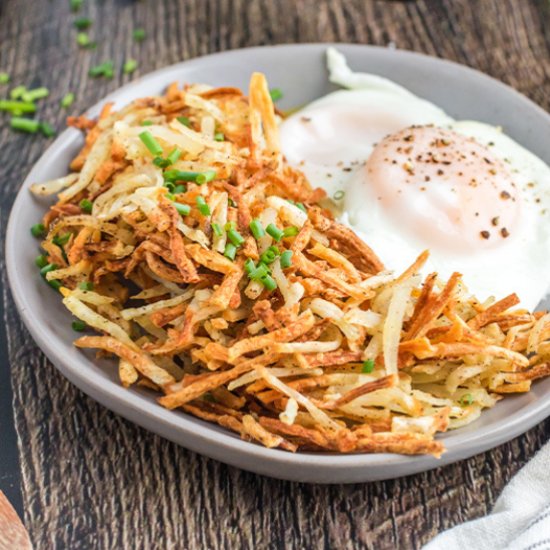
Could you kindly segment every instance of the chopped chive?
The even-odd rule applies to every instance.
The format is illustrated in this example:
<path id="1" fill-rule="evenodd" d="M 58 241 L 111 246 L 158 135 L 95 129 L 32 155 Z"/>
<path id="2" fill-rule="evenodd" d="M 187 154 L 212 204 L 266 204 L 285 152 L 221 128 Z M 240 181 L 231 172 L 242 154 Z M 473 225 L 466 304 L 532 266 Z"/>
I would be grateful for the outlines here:
<path id="1" fill-rule="evenodd" d="M 266 251 L 260 255 L 260 261 L 266 264 L 270 264 L 275 260 L 277 256 L 270 251 Z"/>
<path id="2" fill-rule="evenodd" d="M 346 193 L 342 190 L 339 190 L 334 193 L 333 198 L 335 200 L 341 200 L 344 198 L 345 194 Z"/>
<path id="3" fill-rule="evenodd" d="M 90 281 L 84 281 L 79 284 L 79 289 L 80 289 L 84 291 L 92 291 L 94 288 L 94 283 Z"/>
<path id="4" fill-rule="evenodd" d="M 212 181 L 216 176 L 216 172 L 212 170 L 208 170 L 206 171 L 197 175 L 196 179 L 196 183 L 200 185 Z"/>
<path id="5" fill-rule="evenodd" d="M 84 30 L 90 27 L 92 23 L 92 19 L 85 17 L 79 17 L 74 20 L 74 26 L 79 30 Z"/>
<path id="6" fill-rule="evenodd" d="M 169 153 L 166 160 L 171 164 L 175 164 L 179 159 L 182 153 L 180 149 L 176 147 Z"/>
<path id="7" fill-rule="evenodd" d="M 263 285 L 267 290 L 272 291 L 276 289 L 277 287 L 276 281 L 269 275 L 263 276 L 260 280 Z"/>
<path id="8" fill-rule="evenodd" d="M 231 221 L 229 222 L 227 222 L 224 227 L 225 230 L 228 231 L 232 229 L 236 229 L 236 225 L 235 222 Z"/>
<path id="9" fill-rule="evenodd" d="M 61 107 L 66 108 L 70 107 L 73 103 L 75 99 L 75 97 L 74 93 L 70 92 L 69 92 L 61 99 L 60 103 Z"/>
<path id="10" fill-rule="evenodd" d="M 271 246 L 263 252 L 260 257 L 260 259 L 263 263 L 268 264 L 272 263 L 280 254 L 278 248 L 274 246 Z"/>
<path id="11" fill-rule="evenodd" d="M 263 278 L 269 275 L 269 270 L 267 266 L 263 263 L 259 263 L 258 266 L 250 270 L 249 275 L 249 279 L 259 281 Z"/>
<path id="12" fill-rule="evenodd" d="M 177 181 L 181 181 L 194 182 L 198 173 L 196 172 L 183 171 L 174 169 L 165 171 L 163 175 L 165 182 L 172 183 Z"/>
<path id="13" fill-rule="evenodd" d="M 283 97 L 283 94 L 280 88 L 274 88 L 269 91 L 272 101 L 274 101 L 275 102 L 279 100 Z"/>
<path id="14" fill-rule="evenodd" d="M 176 170 L 168 170 L 164 172 L 164 177 L 165 181 L 172 182 L 181 181 L 194 182 L 200 184 L 210 181 L 215 178 L 216 172 L 212 171 L 208 171 L 203 173 L 197 172 L 186 171 Z"/>
<path id="15" fill-rule="evenodd" d="M 149 131 L 145 131 L 141 133 L 140 132 L 139 137 L 143 143 L 151 153 L 155 156 L 161 155 L 163 152 L 163 150 L 159 143 Z"/>
<path id="16" fill-rule="evenodd" d="M 39 124 L 39 128 L 43 135 L 48 138 L 54 136 L 56 133 L 55 129 L 48 123 L 46 122 L 42 122 Z"/>
<path id="17" fill-rule="evenodd" d="M 72 235 L 70 232 L 67 233 L 61 236 L 55 236 L 52 241 L 52 242 L 58 246 L 62 247 L 69 242 L 70 239 Z"/>
<path id="18" fill-rule="evenodd" d="M 174 187 L 172 192 L 175 194 L 180 194 L 185 193 L 187 189 L 185 185 L 180 184 L 175 186 Z"/>
<path id="19" fill-rule="evenodd" d="M 470 393 L 463 395 L 460 400 L 460 402 L 463 406 L 467 406 L 472 404 L 474 400 L 472 394 Z"/>
<path id="20" fill-rule="evenodd" d="M 177 117 L 177 119 L 181 124 L 182 124 L 187 127 L 191 127 L 191 123 L 189 117 L 183 116 Z"/>
<path id="21" fill-rule="evenodd" d="M 138 62 L 133 59 L 129 59 L 124 63 L 123 68 L 123 72 L 126 74 L 130 74 L 136 70 L 138 66 Z"/>
<path id="22" fill-rule="evenodd" d="M 220 142 L 225 140 L 225 137 L 223 133 L 221 132 L 216 132 L 214 135 L 214 140 Z"/>
<path id="23" fill-rule="evenodd" d="M 224 254 L 224 256 L 231 260 L 234 260 L 236 255 L 237 249 L 233 244 L 229 243 L 227 243 L 225 247 Z"/>
<path id="24" fill-rule="evenodd" d="M 295 203 L 295 206 L 304 212 L 307 213 L 307 211 L 305 207 L 302 202 L 299 202 Z"/>
<path id="25" fill-rule="evenodd" d="M 191 211 L 191 207 L 188 205 L 176 202 L 174 202 L 174 206 L 180 215 L 185 216 L 189 215 L 190 211 Z"/>
<path id="26" fill-rule="evenodd" d="M 280 267 L 284 269 L 290 267 L 292 264 L 292 260 L 293 252 L 290 250 L 286 250 L 281 254 L 280 261 Z"/>
<path id="27" fill-rule="evenodd" d="M 16 101 L 4 100 L 0 100 L 0 110 L 10 112 L 14 114 L 23 114 L 25 113 L 30 114 L 36 112 L 36 107 L 34 103 L 28 102 Z"/>
<path id="28" fill-rule="evenodd" d="M 284 234 L 284 233 L 281 229 L 277 228 L 274 224 L 270 223 L 266 228 L 266 232 L 276 241 L 280 241 Z"/>
<path id="29" fill-rule="evenodd" d="M 250 230 L 252 233 L 255 239 L 259 239 L 265 235 L 265 231 L 259 219 L 254 219 L 250 222 L 249 226 Z"/>
<path id="30" fill-rule="evenodd" d="M 247 259 L 244 265 L 244 268 L 248 275 L 249 274 L 250 275 L 256 268 L 256 267 L 253 260 L 249 258 L 250 259 Z"/>
<path id="31" fill-rule="evenodd" d="M 170 194 L 173 194 L 175 190 L 175 186 L 173 183 L 169 182 L 165 182 L 164 185 L 168 190 Z"/>
<path id="32" fill-rule="evenodd" d="M 142 28 L 138 28 L 134 30 L 132 35 L 134 40 L 139 42 L 143 41 L 146 37 L 146 33 L 144 29 Z"/>
<path id="33" fill-rule="evenodd" d="M 93 77 L 97 77 L 113 75 L 112 74 L 114 70 L 114 65 L 112 61 L 108 61 L 95 66 L 90 69 L 88 74 Z"/>
<path id="34" fill-rule="evenodd" d="M 295 226 L 288 226 L 290 227 L 286 227 L 283 231 L 283 236 L 286 237 L 291 237 L 295 236 L 299 233 L 299 229 Z"/>
<path id="35" fill-rule="evenodd" d="M 175 195 L 170 192 L 165 195 L 166 198 L 173 202 L 175 201 Z"/>
<path id="36" fill-rule="evenodd" d="M 44 255 L 39 255 L 35 260 L 36 265 L 41 269 L 47 265 L 48 265 L 48 261 L 46 256 Z"/>
<path id="37" fill-rule="evenodd" d="M 5 84 L 9 83 L 10 79 L 10 77 L 8 73 L 4 72 L 0 72 L 0 84 Z"/>
<path id="38" fill-rule="evenodd" d="M 25 86 L 21 85 L 19 85 L 11 90 L 10 94 L 10 98 L 16 100 L 21 98 L 26 91 L 27 91 Z"/>
<path id="39" fill-rule="evenodd" d="M 85 212 L 89 214 L 92 212 L 93 206 L 93 202 L 88 199 L 82 199 L 79 204 L 80 208 Z"/>
<path id="40" fill-rule="evenodd" d="M 229 206 L 234 207 L 238 206 L 237 205 L 235 201 L 231 198 L 229 198 L 228 201 Z"/>
<path id="41" fill-rule="evenodd" d="M 85 330 L 87 326 L 86 323 L 80 320 L 78 320 L 73 322 L 72 323 L 72 328 L 74 331 L 81 332 Z"/>
<path id="42" fill-rule="evenodd" d="M 47 282 L 50 286 L 56 290 L 58 290 L 61 288 L 62 284 L 59 280 L 54 280 L 56 279 L 48 281 Z"/>
<path id="43" fill-rule="evenodd" d="M 209 205 L 208 205 L 203 197 L 199 195 L 198 197 L 197 195 L 196 201 L 199 212 L 205 216 L 207 216 L 211 213 Z"/>
<path id="44" fill-rule="evenodd" d="M 31 103 L 35 101 L 49 96 L 49 92 L 48 88 L 44 87 L 34 89 L 25 91 L 21 97 L 24 102 L 29 102 Z"/>
<path id="45" fill-rule="evenodd" d="M 305 211 L 304 207 L 302 203 L 297 203 L 293 200 L 289 199 L 286 199 L 286 201 L 294 206 L 296 206 L 301 209 Z"/>
<path id="46" fill-rule="evenodd" d="M 142 127 L 149 126 L 153 125 L 153 122 L 149 120 L 145 120 L 140 123 L 140 124 Z"/>
<path id="47" fill-rule="evenodd" d="M 76 39 L 77 43 L 80 47 L 87 48 L 91 48 L 95 47 L 95 43 L 92 43 L 88 34 L 84 32 L 79 32 Z"/>
<path id="48" fill-rule="evenodd" d="M 368 359 L 363 362 L 362 367 L 362 373 L 371 373 L 374 371 L 375 365 L 374 361 L 372 359 Z"/>
<path id="49" fill-rule="evenodd" d="M 164 159 L 161 157 L 155 157 L 153 160 L 153 164 L 161 168 L 165 168 L 169 165 L 168 161 Z"/>
<path id="50" fill-rule="evenodd" d="M 112 79 L 114 69 L 114 65 L 113 61 L 107 61 L 103 63 L 95 66 L 90 69 L 88 74 L 93 77 L 97 77 L 104 76 Z"/>
<path id="51" fill-rule="evenodd" d="M 70 7 L 73 12 L 77 12 L 82 6 L 83 4 L 83 0 L 70 0 Z"/>
<path id="52" fill-rule="evenodd" d="M 21 131 L 29 133 L 36 133 L 40 128 L 40 124 L 38 121 L 25 118 L 17 117 L 12 117 L 10 122 L 11 128 Z"/>
<path id="53" fill-rule="evenodd" d="M 222 229 L 218 223 L 212 223 L 211 226 L 213 231 L 215 235 L 219 237 L 223 235 L 223 233 Z"/>
<path id="54" fill-rule="evenodd" d="M 36 223 L 38 224 L 33 225 L 30 230 L 32 235 L 37 238 L 43 237 L 45 235 L 46 231 L 44 224 L 40 223 Z"/>
<path id="55" fill-rule="evenodd" d="M 227 234 L 230 241 L 236 246 L 241 246 L 245 241 L 244 237 L 237 231 L 233 229 L 230 229 Z"/>
<path id="56" fill-rule="evenodd" d="M 44 277 L 48 272 L 56 270 L 58 268 L 57 264 L 53 263 L 50 263 L 40 269 L 40 274 Z"/>

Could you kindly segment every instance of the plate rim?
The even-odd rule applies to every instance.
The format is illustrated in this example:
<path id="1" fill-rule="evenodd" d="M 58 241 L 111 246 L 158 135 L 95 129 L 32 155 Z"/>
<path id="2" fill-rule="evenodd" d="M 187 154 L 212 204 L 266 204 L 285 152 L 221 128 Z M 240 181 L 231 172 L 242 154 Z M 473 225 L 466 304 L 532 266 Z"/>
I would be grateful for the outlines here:
<path id="1" fill-rule="evenodd" d="M 416 457 L 383 453 L 376 454 L 291 453 L 277 449 L 268 449 L 260 445 L 242 440 L 230 432 L 221 432 L 215 427 L 180 411 L 169 411 L 139 393 L 129 390 L 114 382 L 102 380 L 98 373 L 86 368 L 87 357 L 83 354 L 78 365 L 69 366 L 62 355 L 63 345 L 48 328 L 33 322 L 30 306 L 25 297 L 25 283 L 17 275 L 15 220 L 24 205 L 33 174 L 38 172 L 54 152 L 66 148 L 79 132 L 69 127 L 61 133 L 33 165 L 23 181 L 10 211 L 5 243 L 5 253 L 9 286 L 20 316 L 34 340 L 54 365 L 70 382 L 107 408 L 143 427 L 194 451 L 257 473 L 285 479 L 310 481 L 302 474 L 284 472 L 279 476 L 273 472 L 287 466 L 316 469 L 322 474 L 311 476 L 315 482 L 338 483 L 394 478 L 436 468 L 488 450 L 525 432 L 550 414 L 550 394 L 524 407 L 521 414 L 502 418 L 487 426 L 465 433 L 456 432 L 444 441 L 447 449 L 440 459 L 425 455 Z M 340 43 L 304 43 L 261 46 L 223 51 L 182 61 L 153 71 L 118 88 L 101 99 L 84 113 L 95 115 L 106 102 L 115 100 L 126 92 L 178 70 L 184 71 L 205 60 L 277 49 L 301 50 L 306 49 L 323 51 L 331 45 L 342 50 L 375 50 L 389 56 L 396 55 L 419 58 L 426 62 L 452 66 L 471 73 L 473 78 L 484 79 L 514 95 L 550 122 L 550 113 L 510 86 L 469 66 L 417 52 L 371 45 Z M 343 469 L 349 470 L 348 481 L 345 475 L 334 479 L 322 479 L 322 475 L 333 475 Z M 259 461 L 258 465 L 242 464 L 252 459 Z M 193 438 L 193 442 L 182 442 L 182 436 Z M 267 468 L 261 466 L 263 461 L 271 465 Z M 150 428 L 153 422 L 160 423 L 154 428 Z M 173 434 L 165 432 L 174 430 Z"/>

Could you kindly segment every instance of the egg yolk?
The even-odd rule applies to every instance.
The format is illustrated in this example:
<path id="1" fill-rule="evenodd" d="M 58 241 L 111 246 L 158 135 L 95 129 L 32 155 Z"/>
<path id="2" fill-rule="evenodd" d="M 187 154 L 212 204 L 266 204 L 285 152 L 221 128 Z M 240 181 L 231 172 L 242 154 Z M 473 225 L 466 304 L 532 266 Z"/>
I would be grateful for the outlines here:
<path id="1" fill-rule="evenodd" d="M 397 224 L 427 245 L 452 251 L 466 253 L 495 247 L 501 245 L 512 236 L 519 222 L 521 201 L 510 171 L 503 160 L 493 154 L 490 148 L 482 145 L 473 139 L 450 130 L 429 126 L 408 128 L 385 138 L 376 146 L 365 166 L 366 177 L 361 179 L 361 185 L 369 185 L 385 212 L 395 220 Z"/>

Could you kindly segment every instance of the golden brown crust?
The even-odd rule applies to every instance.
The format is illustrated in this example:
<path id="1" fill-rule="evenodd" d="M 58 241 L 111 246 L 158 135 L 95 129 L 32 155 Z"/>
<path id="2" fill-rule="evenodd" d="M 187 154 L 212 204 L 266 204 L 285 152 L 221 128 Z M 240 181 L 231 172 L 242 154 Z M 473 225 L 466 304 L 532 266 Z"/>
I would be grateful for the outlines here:
<path id="1" fill-rule="evenodd" d="M 374 251 L 318 203 L 326 193 L 312 188 L 301 171 L 286 165 L 279 149 L 276 115 L 263 74 L 254 74 L 248 100 L 236 89 L 173 84 L 162 97 L 144 98 L 116 113 L 107 105 L 97 122 L 80 116 L 69 122 L 87 133 L 84 146 L 71 165 L 77 173 L 54 183 L 64 196 L 43 218 L 49 232 L 42 245 L 49 263 L 55 264 L 45 276 L 53 285 L 58 280 L 66 307 L 101 335 L 79 338 L 75 345 L 118 356 L 118 375 L 125 388 L 137 384 L 162 394 L 158 403 L 230 429 L 246 440 L 290 451 L 430 453 L 438 457 L 444 449 L 435 434 L 473 421 L 483 408 L 493 406 L 504 394 L 529 391 L 533 381 L 550 375 L 550 316 L 509 309 L 518 304 L 515 294 L 486 307 L 464 292 L 457 272 L 444 284 L 431 273 L 420 287 L 418 274 L 429 256 L 424 251 L 403 274 L 389 274 Z M 163 151 L 153 153 L 138 136 L 148 131 Z M 254 219 L 264 228 L 255 236 L 250 224 Z M 168 160 L 174 150 L 180 158 Z M 148 119 L 149 131 L 140 124 Z"/>

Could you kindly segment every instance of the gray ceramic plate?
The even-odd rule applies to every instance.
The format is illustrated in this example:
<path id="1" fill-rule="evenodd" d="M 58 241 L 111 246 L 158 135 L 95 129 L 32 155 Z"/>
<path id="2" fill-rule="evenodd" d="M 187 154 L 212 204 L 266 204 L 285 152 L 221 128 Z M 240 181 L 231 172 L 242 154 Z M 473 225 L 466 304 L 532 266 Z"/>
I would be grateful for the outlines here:
<path id="1" fill-rule="evenodd" d="M 78 131 L 70 129 L 61 134 L 32 169 L 24 183 L 11 212 L 6 242 L 8 273 L 13 294 L 23 320 L 36 341 L 52 362 L 71 382 L 100 403 L 134 422 L 183 446 L 221 461 L 258 473 L 285 479 L 321 483 L 350 483 L 396 477 L 427 470 L 465 458 L 493 447 L 515 437 L 542 420 L 550 413 L 550 379 L 537 383 L 529 394 L 506 399 L 470 426 L 442 435 L 447 451 L 441 459 L 383 454 L 375 455 L 292 454 L 242 441 L 228 432 L 182 413 L 167 411 L 155 403 L 153 395 L 144 391 L 123 389 L 116 380 L 116 371 L 111 363 L 100 364 L 72 346 L 74 334 L 70 326 L 71 317 L 61 304 L 59 295 L 49 289 L 37 274 L 34 259 L 37 253 L 37 245 L 28 228 L 41 218 L 46 205 L 32 197 L 28 189 L 30 183 L 62 176 L 83 141 Z M 417 94 L 434 102 L 456 118 L 468 118 L 503 126 L 508 134 L 550 164 L 550 115 L 510 88 L 484 75 L 453 63 L 413 53 L 359 45 L 338 45 L 354 69 L 372 72 L 391 78 Z M 282 109 L 304 104 L 332 90 L 327 81 L 324 58 L 327 45 L 311 44 L 268 47 L 233 51 L 196 59 L 163 69 L 133 82 L 106 98 L 120 107 L 135 98 L 160 93 L 170 82 L 204 82 L 214 85 L 232 85 L 246 89 L 252 71 L 266 72 L 271 86 L 284 90 Z M 100 104 L 89 110 L 92 115 L 98 114 Z"/>

